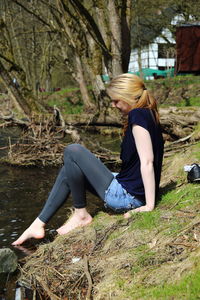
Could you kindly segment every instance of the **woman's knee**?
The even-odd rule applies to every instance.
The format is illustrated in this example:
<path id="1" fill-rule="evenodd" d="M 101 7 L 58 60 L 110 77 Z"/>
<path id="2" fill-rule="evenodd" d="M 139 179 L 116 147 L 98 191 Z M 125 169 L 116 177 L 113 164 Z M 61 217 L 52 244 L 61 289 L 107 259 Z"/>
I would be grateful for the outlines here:
<path id="1" fill-rule="evenodd" d="M 83 148 L 84 148 L 82 145 L 78 144 L 71 144 L 67 146 L 64 150 L 64 156 L 69 156 L 73 157 L 79 155 L 82 150 L 83 152 Z"/>

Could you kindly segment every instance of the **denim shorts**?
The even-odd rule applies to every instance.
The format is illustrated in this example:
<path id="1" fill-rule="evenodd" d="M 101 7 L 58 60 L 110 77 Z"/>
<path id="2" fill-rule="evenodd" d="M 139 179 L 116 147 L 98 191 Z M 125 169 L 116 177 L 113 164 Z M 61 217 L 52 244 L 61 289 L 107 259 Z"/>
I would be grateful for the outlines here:
<path id="1" fill-rule="evenodd" d="M 114 178 L 108 188 L 105 192 L 105 204 L 104 202 L 105 207 L 109 207 L 110 208 L 116 212 L 123 212 L 139 207 L 144 205 L 144 203 L 138 199 L 127 192 L 117 180 L 118 179 Z M 118 173 L 113 173 L 114 177 Z"/>

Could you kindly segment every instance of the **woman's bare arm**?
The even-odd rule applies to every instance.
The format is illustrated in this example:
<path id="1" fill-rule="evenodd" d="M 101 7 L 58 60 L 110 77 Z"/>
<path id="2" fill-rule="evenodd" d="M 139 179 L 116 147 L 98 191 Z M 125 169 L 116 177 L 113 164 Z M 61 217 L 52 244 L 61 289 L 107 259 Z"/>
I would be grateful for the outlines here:
<path id="1" fill-rule="evenodd" d="M 135 212 L 151 211 L 154 209 L 155 205 L 155 180 L 153 162 L 154 158 L 152 144 L 149 132 L 147 130 L 142 127 L 137 125 L 133 125 L 132 132 L 135 140 L 136 146 L 140 160 L 141 166 L 141 173 L 144 186 L 146 202 L 146 205 L 135 209 L 132 211 Z M 129 212 L 125 214 L 125 218 L 129 216 Z"/>

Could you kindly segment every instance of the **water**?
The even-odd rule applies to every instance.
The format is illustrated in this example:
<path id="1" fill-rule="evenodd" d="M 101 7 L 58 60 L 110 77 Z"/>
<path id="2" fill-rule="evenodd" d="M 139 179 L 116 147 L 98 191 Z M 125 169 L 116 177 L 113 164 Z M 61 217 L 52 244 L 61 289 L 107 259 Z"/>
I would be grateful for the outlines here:
<path id="1" fill-rule="evenodd" d="M 46 198 L 57 172 L 58 170 L 54 169 L 24 168 L 17 168 L 6 166 L 0 166 L 0 204 L 1 208 L 0 215 L 0 247 L 5 247 L 10 245 L 16 238 L 30 223 L 38 214 Z"/>
<path id="2" fill-rule="evenodd" d="M 38 246 L 41 241 L 36 241 L 36 243 L 30 243 L 26 246 L 25 251 L 17 248 L 11 246 L 11 244 L 30 224 L 38 214 L 42 207 L 53 184 L 55 178 L 58 171 L 57 168 L 51 169 L 27 168 L 17 168 L 0 165 L 0 244 L 0 248 L 3 248 L 7 247 L 15 251 L 19 259 L 20 259 L 27 254 L 26 250 L 28 250 L 34 246 Z M 15 287 L 15 282 L 18 276 L 11 275 L 8 282 L 6 283 L 7 279 L 5 276 L 0 278 L 0 294 L 4 294 L 5 300 L 14 299 Z M 63 207 L 47 227 L 47 243 L 51 232 L 55 228 L 59 227 L 65 220 L 67 211 Z M 68 205 L 71 204 L 69 200 Z"/>
<path id="3" fill-rule="evenodd" d="M 11 244 L 30 224 L 37 216 L 46 200 L 60 168 L 41 168 L 33 167 L 29 168 L 23 167 L 13 167 L 0 164 L 0 248 L 8 247 L 15 251 L 15 252 L 20 259 L 27 254 L 29 250 L 39 245 L 41 241 L 32 241 L 23 249 L 12 247 Z M 42 242 L 42 243 L 51 241 L 55 235 L 55 229 L 61 226 L 66 220 L 69 213 L 69 208 L 72 207 L 72 202 L 70 197 L 67 202 L 56 214 L 47 225 L 46 230 L 46 238 Z M 0 300 L 13 300 L 15 292 L 15 284 L 18 274 L 10 275 L 9 280 L 4 276 L 0 276 Z M 8 144 L 8 136 L 10 136 L 13 143 L 17 141 L 17 137 L 21 132 L 17 129 L 7 129 L 0 130 L 0 148 Z M 102 201 L 90 194 L 87 195 L 88 203 L 88 208 L 92 215 L 96 211 L 103 208 L 103 204 Z M 119 146 L 119 141 L 105 137 L 98 140 L 102 146 L 108 147 L 109 143 L 115 149 Z M 0 150 L 0 156 L 4 155 L 6 150 Z"/>
<path id="4" fill-rule="evenodd" d="M 42 169 L 38 168 L 17 168 L 0 165 L 0 208 L 1 206 L 0 215 L 0 248 L 5 247 L 11 247 L 10 245 L 37 216 L 46 200 L 60 168 L 46 168 Z M 61 226 L 66 219 L 69 213 L 68 208 L 73 205 L 70 197 L 67 202 L 56 214 L 48 224 L 47 228 L 47 232 L 52 232 L 54 228 Z M 88 194 L 90 205 L 94 196 Z M 97 199 L 95 199 L 96 204 Z"/>

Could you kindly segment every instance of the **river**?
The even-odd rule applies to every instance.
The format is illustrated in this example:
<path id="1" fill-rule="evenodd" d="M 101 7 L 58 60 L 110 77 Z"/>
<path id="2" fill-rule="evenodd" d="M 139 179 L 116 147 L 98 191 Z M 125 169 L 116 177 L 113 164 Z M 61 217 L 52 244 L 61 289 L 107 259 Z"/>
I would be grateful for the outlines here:
<path id="1" fill-rule="evenodd" d="M 47 198 L 59 170 L 59 167 L 54 168 L 22 167 L 14 167 L 0 164 L 0 248 L 4 248 L 7 247 L 15 251 L 19 259 L 23 258 L 26 254 L 26 250 L 28 250 L 36 247 L 41 243 L 48 242 L 52 240 L 56 233 L 55 229 L 62 225 L 66 219 L 72 205 L 71 197 L 67 202 L 56 214 L 47 225 L 46 230 L 46 235 L 45 240 L 29 242 L 25 249 L 19 249 L 11 246 L 11 243 L 26 229 L 39 213 L 44 203 Z M 13 300 L 15 297 L 15 284 L 18 274 L 11 274 L 8 281 L 6 276 L 0 276 L 0 300 Z M 0 130 L 0 148 L 8 144 L 8 137 L 11 137 L 11 141 L 14 143 L 21 132 L 16 128 L 6 128 Z M 94 213 L 99 208 L 103 207 L 103 203 L 96 197 L 90 194 L 87 195 L 90 213 Z M 112 143 L 112 139 L 109 137 L 104 137 L 100 143 L 104 146 Z M 5 150 L 0 150 L 0 156 L 5 155 Z M 119 141 L 116 141 L 114 146 L 119 145 Z"/>

